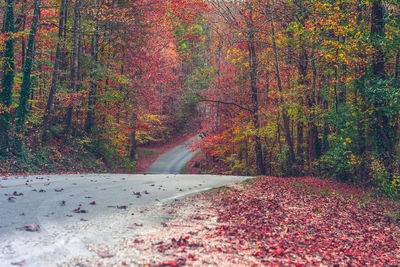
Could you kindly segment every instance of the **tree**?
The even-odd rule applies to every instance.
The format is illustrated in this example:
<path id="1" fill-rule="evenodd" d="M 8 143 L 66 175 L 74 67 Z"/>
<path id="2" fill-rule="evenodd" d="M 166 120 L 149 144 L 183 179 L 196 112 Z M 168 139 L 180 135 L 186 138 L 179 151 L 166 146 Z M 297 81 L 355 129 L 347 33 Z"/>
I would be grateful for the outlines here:
<path id="1" fill-rule="evenodd" d="M 38 24 L 40 12 L 40 4 L 41 0 L 34 0 L 34 10 L 29 37 L 27 45 L 27 50 L 26 59 L 24 63 L 23 70 L 23 76 L 20 93 L 19 104 L 17 109 L 16 120 L 16 135 L 17 133 L 16 142 L 16 148 L 18 152 L 21 152 L 23 144 L 23 137 L 25 130 L 25 126 L 27 111 L 27 105 L 28 101 L 31 91 L 31 75 L 32 67 L 34 59 L 34 48 L 35 40 Z"/>
<path id="2" fill-rule="evenodd" d="M 14 37 L 13 35 L 15 30 L 14 21 L 14 0 L 7 0 L 5 19 L 3 27 L 3 33 L 7 36 L 7 40 L 5 42 L 5 49 L 3 57 L 3 67 L 2 90 L 0 93 L 0 154 L 5 154 L 9 147 L 9 133 L 11 116 L 10 112 L 12 99 L 12 91 L 14 83 L 15 72 L 14 51 Z"/>

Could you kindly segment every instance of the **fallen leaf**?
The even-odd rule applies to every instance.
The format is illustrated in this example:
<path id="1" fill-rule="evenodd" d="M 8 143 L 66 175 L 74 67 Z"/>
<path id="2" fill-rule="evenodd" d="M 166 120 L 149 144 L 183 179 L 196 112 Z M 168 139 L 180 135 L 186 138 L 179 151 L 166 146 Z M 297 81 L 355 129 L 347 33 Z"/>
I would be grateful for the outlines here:
<path id="1" fill-rule="evenodd" d="M 87 210 L 82 209 L 79 207 L 75 209 L 74 208 L 73 212 L 78 213 L 87 213 Z"/>
<path id="2" fill-rule="evenodd" d="M 115 256 L 111 254 L 107 251 L 103 252 L 99 252 L 98 255 L 99 257 L 104 258 L 111 258 Z"/>
<path id="3" fill-rule="evenodd" d="M 17 262 L 12 262 L 11 265 L 24 266 L 25 266 L 26 263 L 24 259 L 23 261 Z"/>
<path id="4" fill-rule="evenodd" d="M 19 230 L 25 231 L 36 232 L 40 230 L 40 226 L 33 223 L 26 225 L 22 227 L 16 228 Z"/>

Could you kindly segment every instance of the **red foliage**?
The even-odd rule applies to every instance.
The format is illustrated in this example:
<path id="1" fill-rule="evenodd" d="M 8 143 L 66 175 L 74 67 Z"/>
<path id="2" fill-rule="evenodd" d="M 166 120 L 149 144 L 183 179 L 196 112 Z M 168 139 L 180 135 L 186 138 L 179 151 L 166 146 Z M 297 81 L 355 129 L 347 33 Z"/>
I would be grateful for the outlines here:
<path id="1" fill-rule="evenodd" d="M 361 192 L 353 187 L 315 178 L 284 178 L 266 177 L 256 181 L 252 186 L 244 190 L 235 189 L 227 192 L 219 191 L 218 202 L 223 208 L 219 211 L 219 221 L 224 224 L 213 235 L 218 236 L 223 236 L 233 243 L 238 241 L 242 244 L 243 239 L 250 243 L 250 248 L 243 249 L 254 249 L 253 256 L 258 258 L 267 265 L 277 265 L 286 264 L 295 266 L 314 265 L 325 265 L 346 264 L 363 266 L 374 265 L 397 265 L 400 261 L 400 245 L 396 237 L 397 230 L 385 213 L 385 207 L 375 201 L 361 202 L 347 194 L 363 196 Z"/>

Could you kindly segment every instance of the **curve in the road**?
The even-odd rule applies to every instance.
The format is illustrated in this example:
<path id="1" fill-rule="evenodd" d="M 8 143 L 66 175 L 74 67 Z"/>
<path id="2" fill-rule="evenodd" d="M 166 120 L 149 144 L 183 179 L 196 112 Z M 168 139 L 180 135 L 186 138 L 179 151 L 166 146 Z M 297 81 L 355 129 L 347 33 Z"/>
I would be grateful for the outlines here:
<path id="1" fill-rule="evenodd" d="M 187 147 L 200 137 L 196 136 L 166 153 L 160 156 L 149 168 L 146 172 L 148 174 L 179 174 L 184 166 L 187 164 L 194 155 L 194 151 Z"/>

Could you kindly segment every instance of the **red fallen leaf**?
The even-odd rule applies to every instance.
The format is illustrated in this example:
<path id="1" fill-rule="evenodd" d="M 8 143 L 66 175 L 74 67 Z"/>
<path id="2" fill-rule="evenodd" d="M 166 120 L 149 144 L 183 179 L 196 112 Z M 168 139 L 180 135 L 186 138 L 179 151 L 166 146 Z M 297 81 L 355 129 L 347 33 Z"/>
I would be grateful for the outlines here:
<path id="1" fill-rule="evenodd" d="M 34 232 L 36 232 L 40 230 L 40 226 L 33 223 L 31 224 L 29 224 L 22 227 L 16 228 L 19 230 Z"/>
<path id="2" fill-rule="evenodd" d="M 254 255 L 252 256 L 259 256 L 261 252 L 260 248 L 259 250 L 258 250 L 252 254 Z"/>
<path id="3" fill-rule="evenodd" d="M 159 267 L 176 267 L 178 266 L 176 261 L 174 260 L 168 260 L 168 261 L 160 263 L 155 266 Z"/>
<path id="4" fill-rule="evenodd" d="M 14 196 L 21 196 L 25 194 L 22 193 L 17 193 L 15 190 L 13 193 Z"/>
<path id="5" fill-rule="evenodd" d="M 197 259 L 193 254 L 189 254 L 188 257 L 190 259 L 193 261 L 196 261 Z"/>
<path id="6" fill-rule="evenodd" d="M 99 251 L 98 256 L 104 259 L 105 258 L 111 258 L 115 256 L 111 254 L 107 251 L 103 251 L 105 252 L 100 252 Z"/>
<path id="7" fill-rule="evenodd" d="M 127 209 L 127 206 L 123 205 L 121 206 L 117 206 L 118 209 Z"/>
<path id="8" fill-rule="evenodd" d="M 56 192 L 61 192 L 65 189 L 61 188 L 59 189 L 55 189 Z"/>
<path id="9" fill-rule="evenodd" d="M 190 240 L 188 239 L 191 237 L 187 236 L 185 238 L 186 240 Z"/>
<path id="10" fill-rule="evenodd" d="M 126 227 L 129 229 L 133 229 L 133 227 L 131 226 Z"/>
<path id="11" fill-rule="evenodd" d="M 202 186 L 202 184 L 197 184 L 200 186 Z"/>
<path id="12" fill-rule="evenodd" d="M 143 226 L 143 224 L 141 223 L 136 223 L 135 221 L 134 225 L 137 226 Z"/>
<path id="13" fill-rule="evenodd" d="M 96 203 L 97 202 L 94 201 L 90 202 L 90 205 L 96 205 Z"/>
<path id="14" fill-rule="evenodd" d="M 17 262 L 12 262 L 11 265 L 24 266 L 25 266 L 26 263 L 24 259 L 23 261 Z"/>
<path id="15" fill-rule="evenodd" d="M 282 254 L 283 253 L 283 249 L 279 247 L 275 250 L 276 255 L 277 254 Z"/>
<path id="16" fill-rule="evenodd" d="M 128 265 L 124 260 L 121 264 L 124 266 L 128 266 Z"/>
<path id="17" fill-rule="evenodd" d="M 134 242 L 135 244 L 144 243 L 144 240 L 143 239 L 139 240 L 140 239 L 135 239 Z"/>

